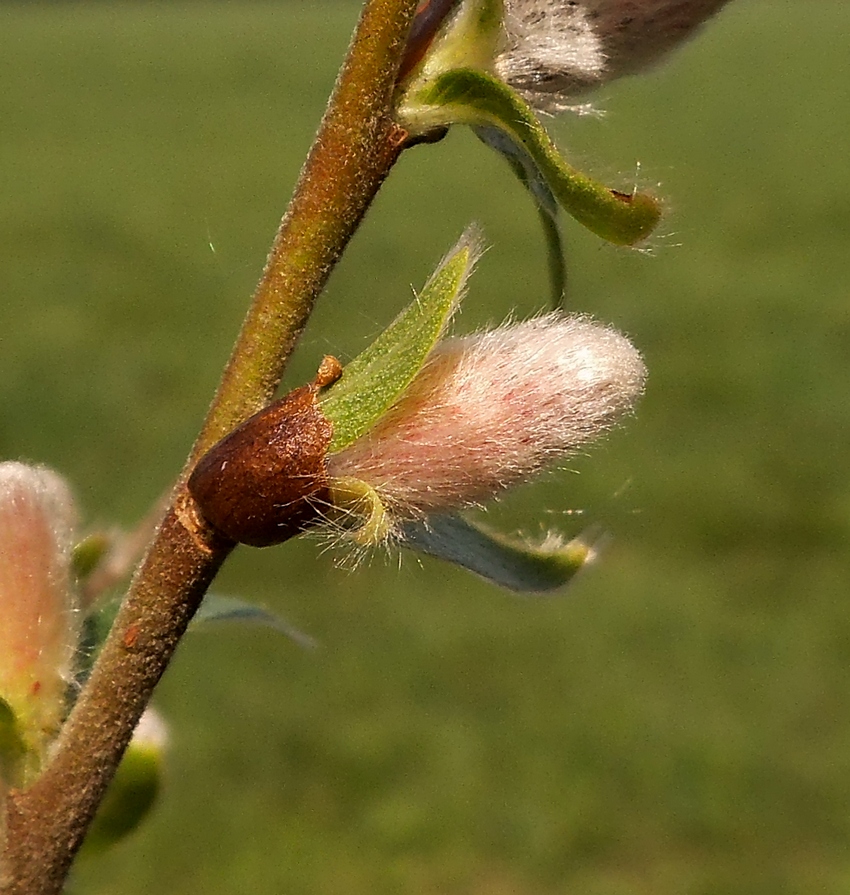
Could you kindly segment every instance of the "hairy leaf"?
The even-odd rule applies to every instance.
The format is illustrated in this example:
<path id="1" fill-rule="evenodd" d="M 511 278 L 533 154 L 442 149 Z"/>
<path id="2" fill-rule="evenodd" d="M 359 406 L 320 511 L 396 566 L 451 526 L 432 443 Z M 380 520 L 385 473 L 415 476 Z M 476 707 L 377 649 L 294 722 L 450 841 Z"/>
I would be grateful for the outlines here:
<path id="1" fill-rule="evenodd" d="M 476 228 L 468 228 L 457 244 L 443 260 L 422 291 L 414 300 L 369 347 L 344 368 L 343 375 L 320 399 L 321 409 L 335 427 L 328 453 L 336 453 L 355 441 L 368 431 L 395 402 L 413 380 L 445 328 L 462 297 L 467 279 L 480 252 L 480 238 Z"/>
<path id="2" fill-rule="evenodd" d="M 459 565 L 502 587 L 516 592 L 535 593 L 550 593 L 564 587 L 586 563 L 595 556 L 594 544 L 598 538 L 598 533 L 589 532 L 564 544 L 535 547 L 491 533 L 456 515 L 443 515 L 429 518 L 426 522 L 408 523 L 403 530 L 403 543 L 409 548 Z"/>

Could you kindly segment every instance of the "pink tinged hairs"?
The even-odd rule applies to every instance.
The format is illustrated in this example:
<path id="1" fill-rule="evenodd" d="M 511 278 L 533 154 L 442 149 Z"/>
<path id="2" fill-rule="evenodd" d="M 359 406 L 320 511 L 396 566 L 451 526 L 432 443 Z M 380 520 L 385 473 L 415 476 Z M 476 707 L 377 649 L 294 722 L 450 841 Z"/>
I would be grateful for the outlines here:
<path id="1" fill-rule="evenodd" d="M 629 414 L 643 390 L 646 371 L 640 355 L 625 336 L 585 317 L 553 313 L 486 332 L 444 340 L 434 348 L 421 372 L 398 401 L 361 439 L 327 460 L 330 477 L 359 479 L 373 488 L 394 518 L 413 519 L 479 504 L 528 479 L 547 466 L 574 455 Z"/>
<path id="2" fill-rule="evenodd" d="M 0 464 L 0 695 L 7 713 L 11 711 L 24 756 L 17 773 L 24 778 L 13 782 L 20 784 L 37 771 L 65 715 L 67 687 L 72 679 L 74 658 L 79 636 L 79 619 L 71 572 L 72 529 L 75 515 L 71 494 L 63 479 L 51 470 L 15 462 L 4 462 Z"/>

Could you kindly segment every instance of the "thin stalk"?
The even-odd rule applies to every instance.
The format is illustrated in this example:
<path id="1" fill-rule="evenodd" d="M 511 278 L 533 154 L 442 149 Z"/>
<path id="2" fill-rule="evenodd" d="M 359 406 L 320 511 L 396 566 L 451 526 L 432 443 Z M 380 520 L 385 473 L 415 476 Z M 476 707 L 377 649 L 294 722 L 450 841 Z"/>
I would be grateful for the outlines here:
<path id="1" fill-rule="evenodd" d="M 64 726 L 49 767 L 30 789 L 8 793 L 0 888 L 3 895 L 59 895 L 74 856 L 139 719 L 208 586 L 234 545 L 214 534 L 199 516 L 183 484 L 190 467 L 214 442 L 270 400 L 324 283 L 402 149 L 404 135 L 391 118 L 393 89 L 417 0 L 367 0 L 334 93 L 277 235 L 251 307 L 199 437 L 168 508 L 134 580 L 88 682 Z"/>

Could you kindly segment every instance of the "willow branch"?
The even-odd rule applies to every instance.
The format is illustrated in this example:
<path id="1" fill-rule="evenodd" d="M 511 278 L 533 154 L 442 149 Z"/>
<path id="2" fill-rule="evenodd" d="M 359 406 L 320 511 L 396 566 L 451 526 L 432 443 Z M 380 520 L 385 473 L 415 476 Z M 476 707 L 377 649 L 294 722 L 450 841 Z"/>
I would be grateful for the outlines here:
<path id="1" fill-rule="evenodd" d="M 403 147 L 406 133 L 394 123 L 391 113 L 394 86 L 416 0 L 371 0 L 365 12 L 321 127 L 300 176 L 297 188 L 271 249 L 249 313 L 194 452 L 194 460 L 239 423 L 266 404 L 277 387 L 286 363 L 329 275 Z"/>
<path id="2" fill-rule="evenodd" d="M 9 793 L 0 884 L 2 895 L 58 895 L 75 854 L 140 717 L 207 588 L 234 545 L 216 535 L 199 516 L 183 484 L 189 468 L 215 441 L 268 402 L 278 385 L 288 359 L 330 273 L 399 154 L 404 136 L 391 117 L 393 88 L 417 0 L 368 0 L 326 113 L 276 237 L 250 309 L 201 432 L 171 502 L 136 575 L 91 676 L 62 731 L 50 766 L 30 789 Z"/>

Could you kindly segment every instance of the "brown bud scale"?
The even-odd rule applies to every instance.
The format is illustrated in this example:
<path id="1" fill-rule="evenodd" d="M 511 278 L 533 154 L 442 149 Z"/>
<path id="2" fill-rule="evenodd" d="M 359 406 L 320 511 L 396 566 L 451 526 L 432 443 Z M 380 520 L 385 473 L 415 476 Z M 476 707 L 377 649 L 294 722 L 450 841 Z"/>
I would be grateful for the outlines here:
<path id="1" fill-rule="evenodd" d="M 188 481 L 188 489 L 206 519 L 214 528 L 234 541 L 260 547 L 281 543 L 322 519 L 322 506 L 330 503 L 325 460 L 333 429 L 331 422 L 324 416 L 316 400 L 319 388 L 334 378 L 321 372 L 316 382 L 295 390 L 256 414 L 215 445 L 199 462 Z"/>

